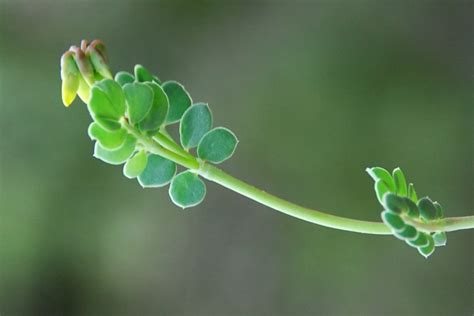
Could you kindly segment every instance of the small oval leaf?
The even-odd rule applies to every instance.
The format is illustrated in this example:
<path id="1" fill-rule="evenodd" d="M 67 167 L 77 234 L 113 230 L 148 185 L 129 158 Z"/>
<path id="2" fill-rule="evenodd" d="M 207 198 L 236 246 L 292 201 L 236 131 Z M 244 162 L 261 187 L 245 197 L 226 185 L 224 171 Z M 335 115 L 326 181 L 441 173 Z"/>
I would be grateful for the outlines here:
<path id="1" fill-rule="evenodd" d="M 202 202 L 205 196 L 206 192 L 206 187 L 204 183 L 198 176 L 198 175 L 190 171 L 184 171 L 173 178 L 169 190 L 169 194 L 174 204 L 184 209 L 190 207 L 195 206 Z"/>
<path id="2" fill-rule="evenodd" d="M 182 145 L 186 150 L 197 146 L 204 135 L 211 129 L 212 125 L 212 116 L 211 111 L 208 105 L 204 103 L 197 103 L 188 108 L 184 113 L 180 125 L 180 140 Z"/>
<path id="3" fill-rule="evenodd" d="M 440 219 L 440 218 L 444 217 L 444 212 L 443 207 L 439 204 L 441 203 L 435 202 L 433 203 L 436 209 L 436 218 Z"/>
<path id="4" fill-rule="evenodd" d="M 392 193 L 388 193 L 384 195 L 384 204 L 387 210 L 388 210 L 394 213 L 400 214 L 408 211 L 408 207 L 403 197 L 397 196 L 396 194 Z"/>
<path id="5" fill-rule="evenodd" d="M 369 175 L 374 179 L 374 181 L 380 180 L 384 182 L 389 191 L 395 193 L 395 184 L 393 179 L 389 172 L 385 169 L 380 167 L 374 167 L 372 168 L 367 168 L 366 170 Z"/>
<path id="6" fill-rule="evenodd" d="M 121 129 L 121 125 L 117 120 L 104 117 L 100 116 L 95 116 L 94 119 L 100 126 L 109 131 L 117 131 Z"/>
<path id="7" fill-rule="evenodd" d="M 443 246 L 445 246 L 447 242 L 447 236 L 445 232 L 437 232 L 432 235 L 432 236 L 434 240 L 435 244 L 436 247 Z"/>
<path id="8" fill-rule="evenodd" d="M 417 235 L 418 237 L 418 232 L 414 226 L 409 225 L 405 225 L 403 229 L 401 231 L 395 232 L 394 231 L 394 235 L 400 239 L 404 240 L 407 239 L 416 239 Z"/>
<path id="9" fill-rule="evenodd" d="M 155 75 L 153 75 L 153 82 L 157 83 L 157 84 L 161 85 L 161 80 Z"/>
<path id="10" fill-rule="evenodd" d="M 138 177 L 138 181 L 142 187 L 146 188 L 161 187 L 169 183 L 176 173 L 177 167 L 175 163 L 167 159 L 155 154 L 148 155 L 147 163 L 145 168 Z"/>
<path id="11" fill-rule="evenodd" d="M 192 102 L 191 96 L 189 94 L 185 89 L 183 85 L 175 81 L 168 81 L 163 83 L 162 87 L 168 97 L 169 101 L 169 109 L 166 120 L 166 124 L 171 124 L 179 121 L 186 110 L 191 106 Z"/>
<path id="12" fill-rule="evenodd" d="M 128 107 L 128 113 L 131 124 L 135 124 L 141 122 L 147 115 L 152 107 L 153 101 L 153 90 L 147 84 L 135 82 L 136 83 L 132 83 L 126 84 L 123 88 Z"/>
<path id="13" fill-rule="evenodd" d="M 395 184 L 396 192 L 398 195 L 402 196 L 406 196 L 407 194 L 407 185 L 405 177 L 401 169 L 397 167 L 397 168 L 393 170 L 393 179 Z"/>
<path id="14" fill-rule="evenodd" d="M 125 142 L 122 146 L 115 150 L 110 150 L 104 149 L 97 141 L 94 149 L 94 157 L 95 157 L 107 163 L 114 165 L 118 165 L 123 163 L 128 160 L 128 158 L 132 155 L 135 150 L 136 143 L 136 139 L 131 135 L 127 135 Z"/>
<path id="15" fill-rule="evenodd" d="M 426 258 L 427 258 L 434 252 L 435 248 L 435 244 L 432 236 L 430 235 L 426 235 L 426 236 L 428 243 L 426 246 L 418 247 L 418 252 Z"/>
<path id="16" fill-rule="evenodd" d="M 409 216 L 413 218 L 419 218 L 420 215 L 418 207 L 415 203 L 414 201 L 409 198 L 405 197 L 405 203 L 407 204 L 408 208 L 408 216 Z"/>
<path id="17" fill-rule="evenodd" d="M 374 184 L 374 189 L 376 193 L 376 195 L 381 205 L 384 205 L 384 196 L 388 191 L 389 193 L 389 189 L 386 184 L 383 180 L 377 180 Z"/>
<path id="18" fill-rule="evenodd" d="M 161 87 L 157 84 L 153 82 L 149 82 L 145 83 L 153 90 L 153 101 L 152 106 L 149 112 L 145 118 L 139 123 L 139 129 L 143 131 L 154 131 L 159 130 L 160 126 L 164 123 L 167 113 L 168 113 L 169 103 L 167 96 Z"/>
<path id="19" fill-rule="evenodd" d="M 404 229 L 405 225 L 401 217 L 397 215 L 387 211 L 383 211 L 381 215 L 382 219 L 385 224 L 391 228 L 396 231 L 400 231 Z"/>
<path id="20" fill-rule="evenodd" d="M 428 245 L 429 243 L 427 236 L 429 236 L 425 233 L 421 232 L 419 232 L 417 237 L 414 239 L 406 239 L 406 243 L 413 247 L 423 247 Z"/>
<path id="21" fill-rule="evenodd" d="M 88 105 L 88 109 L 90 113 L 94 120 L 98 122 L 102 127 L 108 130 L 118 130 L 121 126 L 119 122 L 118 122 L 121 116 L 112 105 L 109 98 L 107 97 L 106 93 L 102 91 L 99 87 L 95 86 L 91 89 L 91 96 Z"/>
<path id="22" fill-rule="evenodd" d="M 436 219 L 437 215 L 437 210 L 435 206 L 431 200 L 427 197 L 423 197 L 425 198 L 420 199 L 418 203 L 418 209 L 419 207 L 421 217 L 426 220 L 432 220 Z"/>
<path id="23" fill-rule="evenodd" d="M 138 82 L 152 82 L 154 78 L 153 77 L 152 75 L 144 66 L 137 64 L 134 68 L 135 77 Z"/>
<path id="24" fill-rule="evenodd" d="M 126 129 L 121 129 L 114 131 L 109 131 L 103 128 L 98 124 L 98 123 L 94 122 L 89 125 L 88 132 L 89 137 L 93 140 L 97 140 L 104 149 L 113 150 L 118 148 L 124 144 L 127 134 Z"/>
<path id="25" fill-rule="evenodd" d="M 115 110 L 118 115 L 118 117 L 122 117 L 125 113 L 125 97 L 123 91 L 121 87 L 118 83 L 113 80 L 109 79 L 105 79 L 95 84 L 98 88 L 102 90 L 107 96 L 111 104 Z"/>
<path id="26" fill-rule="evenodd" d="M 238 143 L 238 139 L 233 132 L 226 128 L 221 127 L 217 127 L 206 133 L 203 137 L 199 143 L 197 151 L 199 157 L 204 160 L 217 164 L 222 162 L 226 160 L 232 156 L 235 151 L 236 147 Z"/>
<path id="27" fill-rule="evenodd" d="M 132 83 L 136 80 L 135 79 L 133 75 L 129 73 L 124 71 L 119 71 L 115 76 L 115 80 L 119 85 L 123 87 L 123 86 L 128 83 Z"/>
<path id="28" fill-rule="evenodd" d="M 418 201 L 418 199 L 417 194 L 415 190 L 414 185 L 413 183 L 410 183 L 408 187 L 408 196 L 413 202 L 417 203 Z"/>
<path id="29" fill-rule="evenodd" d="M 147 164 L 147 156 L 146 152 L 142 150 L 143 151 L 141 151 L 137 153 L 126 162 L 124 166 L 123 173 L 127 178 L 132 179 L 137 177 L 145 168 Z"/>

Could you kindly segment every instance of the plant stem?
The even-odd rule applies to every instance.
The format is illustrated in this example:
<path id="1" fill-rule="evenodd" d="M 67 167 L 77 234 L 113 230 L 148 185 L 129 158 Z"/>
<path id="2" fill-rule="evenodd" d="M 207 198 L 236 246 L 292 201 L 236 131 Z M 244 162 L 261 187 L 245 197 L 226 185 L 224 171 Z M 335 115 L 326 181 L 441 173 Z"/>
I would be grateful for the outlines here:
<path id="1" fill-rule="evenodd" d="M 159 131 L 154 137 L 155 140 L 161 145 L 165 148 L 178 154 L 188 159 L 195 159 L 193 156 L 181 148 L 173 139 L 169 137 L 165 134 L 160 133 Z"/>
<path id="2" fill-rule="evenodd" d="M 324 212 L 300 206 L 275 196 L 246 183 L 207 163 L 200 161 L 180 148 L 174 141 L 170 140 L 164 135 L 153 138 L 144 135 L 138 132 L 131 126 L 127 123 L 123 123 L 125 128 L 138 139 L 138 141 L 152 153 L 157 154 L 197 173 L 203 177 L 259 203 L 293 217 L 316 224 L 327 227 L 351 232 L 380 235 L 392 235 L 391 231 L 383 222 L 375 222 L 352 219 L 329 214 Z M 411 223 L 419 229 L 428 232 L 444 231 L 448 232 L 474 228 L 474 216 L 465 216 L 463 217 L 452 217 L 426 223 L 415 221 Z"/>
<path id="3" fill-rule="evenodd" d="M 291 216 L 316 224 L 331 228 L 360 233 L 384 235 L 388 235 L 392 234 L 390 230 L 385 224 L 375 222 L 363 221 L 341 217 L 329 214 L 319 211 L 303 207 L 287 201 L 256 188 L 240 180 L 233 177 L 221 170 L 209 164 L 202 164 L 199 173 L 202 177 L 208 179 L 264 205 Z"/>
<path id="4" fill-rule="evenodd" d="M 180 154 L 165 148 L 158 143 L 153 139 L 140 133 L 129 124 L 123 120 L 122 125 L 130 134 L 136 137 L 139 142 L 150 152 L 159 155 L 180 165 L 189 169 L 195 170 L 199 168 L 199 162 L 193 157 L 189 158 L 181 156 Z"/>
<path id="5" fill-rule="evenodd" d="M 433 221 L 427 222 L 416 221 L 409 217 L 404 217 L 404 221 L 405 221 L 412 225 L 417 227 L 417 229 L 427 232 L 435 232 L 439 231 L 450 232 L 459 230 L 472 229 L 474 228 L 474 216 L 464 216 L 460 217 L 451 217 Z"/>
<path id="6" fill-rule="evenodd" d="M 327 227 L 342 230 L 359 233 L 382 235 L 389 235 L 393 233 L 389 229 L 383 222 L 374 222 L 357 220 L 338 216 L 300 206 L 282 199 L 252 186 L 238 179 L 211 165 L 202 162 L 199 174 L 203 177 L 262 204 L 288 215 L 313 223 Z M 449 232 L 466 229 L 470 229 L 474 228 L 474 216 L 466 216 L 462 217 L 453 217 L 427 223 L 423 223 L 418 221 L 413 221 L 412 224 L 421 230 L 428 232 L 433 232 L 442 231 Z"/>

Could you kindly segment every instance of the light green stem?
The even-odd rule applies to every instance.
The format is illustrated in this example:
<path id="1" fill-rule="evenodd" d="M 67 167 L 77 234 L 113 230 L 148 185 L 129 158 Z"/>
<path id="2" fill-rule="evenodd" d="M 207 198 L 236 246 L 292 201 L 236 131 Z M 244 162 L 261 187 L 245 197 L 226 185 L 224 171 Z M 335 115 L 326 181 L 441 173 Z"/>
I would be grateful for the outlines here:
<path id="1" fill-rule="evenodd" d="M 223 186 L 252 200 L 293 217 L 316 224 L 327 227 L 351 232 L 380 235 L 391 235 L 392 233 L 384 223 L 358 220 L 338 216 L 300 206 L 270 194 L 246 183 L 205 162 L 199 161 L 194 157 L 180 148 L 177 144 L 171 141 L 164 135 L 159 136 L 153 139 L 138 132 L 132 127 L 126 123 L 123 123 L 124 127 L 139 140 L 139 142 L 151 152 L 162 156 L 198 174 L 207 179 Z M 448 232 L 474 228 L 474 216 L 466 216 L 464 217 L 453 217 L 427 223 L 423 223 L 418 221 L 413 221 L 412 224 L 423 231 L 429 232 L 444 231 Z"/>
<path id="2" fill-rule="evenodd" d="M 199 169 L 199 162 L 193 157 L 189 158 L 181 156 L 180 154 L 163 147 L 153 139 L 147 136 L 140 133 L 130 125 L 127 122 L 123 121 L 122 126 L 127 129 L 128 132 L 137 138 L 138 141 L 150 152 L 159 155 L 176 163 L 189 169 Z"/>
<path id="3" fill-rule="evenodd" d="M 427 232 L 450 232 L 459 230 L 472 229 L 474 228 L 474 216 L 464 216 L 460 217 L 451 217 L 433 221 L 427 222 L 416 221 L 409 217 L 404 217 L 404 221 L 414 226 L 419 230 Z"/>
<path id="4" fill-rule="evenodd" d="M 158 132 L 154 137 L 155 140 L 161 145 L 165 148 L 178 154 L 188 159 L 194 159 L 194 157 L 190 154 L 184 150 L 171 138 L 165 134 Z"/>
<path id="5" fill-rule="evenodd" d="M 384 235 L 389 235 L 392 233 L 385 224 L 381 223 L 357 220 L 337 216 L 300 206 L 272 195 L 231 176 L 223 171 L 209 164 L 202 164 L 199 173 L 202 177 L 219 184 L 225 187 L 264 205 L 291 216 L 316 224 L 331 228 L 360 233 Z"/>

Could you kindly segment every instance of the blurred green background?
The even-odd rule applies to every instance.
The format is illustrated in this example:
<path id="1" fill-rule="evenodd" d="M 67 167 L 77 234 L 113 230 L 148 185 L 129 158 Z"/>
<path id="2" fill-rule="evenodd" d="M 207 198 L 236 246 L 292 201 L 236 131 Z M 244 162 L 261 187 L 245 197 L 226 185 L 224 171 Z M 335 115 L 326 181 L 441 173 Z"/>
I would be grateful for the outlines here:
<path id="1" fill-rule="evenodd" d="M 65 110 L 60 99 L 59 57 L 65 50 L 82 39 L 100 38 L 107 44 L 113 71 L 130 70 L 139 62 L 165 80 L 176 79 L 186 86 L 195 100 L 211 103 L 216 124 L 230 127 L 241 139 L 235 157 L 221 166 L 233 175 L 287 199 L 339 215 L 378 221 L 380 210 L 373 191 L 373 181 L 363 172 L 366 166 L 402 167 L 421 195 L 428 195 L 444 204 L 448 216 L 472 214 L 473 170 L 472 163 L 473 75 L 473 1 L 245 1 L 96 1 L 0 0 L 1 73 L 0 311 L 1 315 L 455 315 L 473 315 L 473 231 L 449 233 L 447 247 L 438 249 L 428 261 L 394 237 L 380 237 L 335 231 L 287 217 L 209 182 L 207 199 L 199 207 L 183 211 L 172 205 L 165 189 L 141 189 L 137 183 L 123 178 L 120 167 L 107 166 L 92 157 L 92 144 L 85 133 L 91 118 L 80 100 Z"/>

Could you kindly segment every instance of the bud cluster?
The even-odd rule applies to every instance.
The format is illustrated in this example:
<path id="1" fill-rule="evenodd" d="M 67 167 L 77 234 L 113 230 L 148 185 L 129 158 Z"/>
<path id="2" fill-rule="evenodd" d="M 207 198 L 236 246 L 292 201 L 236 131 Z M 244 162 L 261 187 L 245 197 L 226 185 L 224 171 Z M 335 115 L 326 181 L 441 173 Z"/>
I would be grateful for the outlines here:
<path id="1" fill-rule="evenodd" d="M 433 253 L 436 246 L 444 246 L 446 243 L 446 233 L 441 231 L 439 232 L 431 233 L 420 228 L 432 221 L 436 221 L 444 217 L 444 212 L 442 206 L 437 202 L 433 202 L 427 197 L 418 199 L 413 183 L 407 185 L 404 175 L 400 168 L 396 168 L 391 175 L 387 170 L 379 167 L 366 169 L 368 173 L 375 181 L 375 190 L 378 198 L 384 210 L 381 214 L 382 220 L 391 230 L 394 235 L 419 251 L 423 256 L 427 257 Z"/>
<path id="2" fill-rule="evenodd" d="M 104 44 L 99 40 L 95 40 L 89 43 L 82 39 L 80 47 L 72 46 L 62 55 L 61 60 L 62 99 L 65 106 L 67 107 L 73 102 L 77 95 L 86 103 L 88 102 L 92 85 L 97 81 L 104 79 L 113 79 L 108 63 L 108 60 Z"/>

